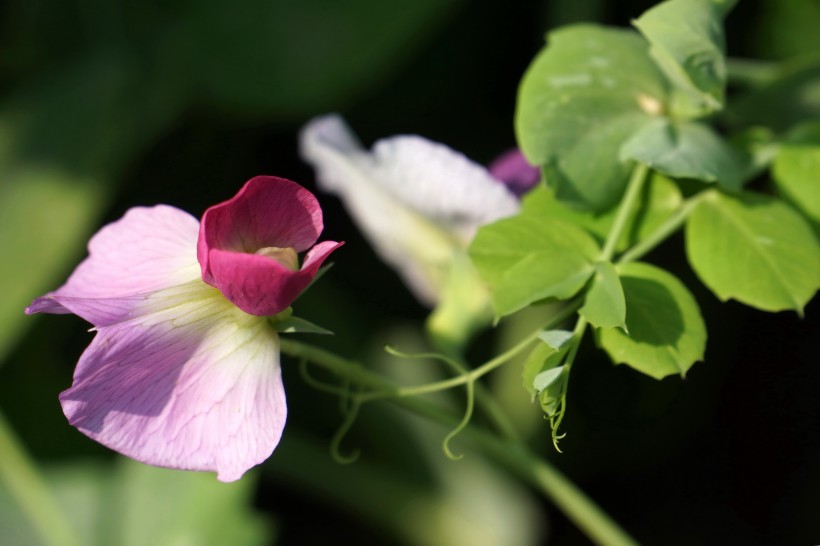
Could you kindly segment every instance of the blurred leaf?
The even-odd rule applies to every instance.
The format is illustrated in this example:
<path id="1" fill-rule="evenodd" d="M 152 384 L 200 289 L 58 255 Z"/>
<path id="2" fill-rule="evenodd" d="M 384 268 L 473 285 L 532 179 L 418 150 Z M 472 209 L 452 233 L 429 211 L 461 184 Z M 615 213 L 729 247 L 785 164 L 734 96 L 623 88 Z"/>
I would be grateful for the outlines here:
<path id="1" fill-rule="evenodd" d="M 731 101 L 725 116 L 727 120 L 734 124 L 743 126 L 758 125 L 766 126 L 777 132 L 786 131 L 795 125 L 810 119 L 820 117 L 820 55 L 813 54 L 805 57 L 784 62 L 777 72 L 776 77 L 767 85 L 741 95 Z"/>
<path id="2" fill-rule="evenodd" d="M 229 484 L 218 482 L 212 474 L 161 469 L 123 459 L 118 471 L 120 507 L 117 530 L 119 544 L 123 546 L 140 546 L 148 544 L 189 544 L 218 546 L 228 544 L 239 546 L 265 544 L 268 529 L 264 521 L 249 511 L 255 481 L 247 477 Z"/>
<path id="3" fill-rule="evenodd" d="M 646 43 L 635 32 L 588 25 L 576 25 L 563 28 L 549 34 L 547 45 L 532 62 L 520 84 L 515 121 L 518 143 L 530 163 L 543 166 L 548 183 L 555 188 L 557 197 L 578 206 L 599 211 L 607 210 L 618 201 L 625 186 L 630 168 L 618 160 L 619 144 L 645 124 L 653 115 L 663 112 L 667 93 L 665 78 L 648 55 Z"/>
<path id="4" fill-rule="evenodd" d="M 779 199 L 747 191 L 735 197 L 710 190 L 694 209 L 686 224 L 686 250 L 690 264 L 703 282 L 722 300 L 733 299 L 756 308 L 768 311 L 796 310 L 799 314 L 820 286 L 820 245 L 809 224 L 804 218 Z"/>
<path id="5" fill-rule="evenodd" d="M 618 266 L 627 307 L 626 322 L 629 334 L 617 328 L 601 329 L 596 331 L 600 344 L 616 364 L 623 363 L 657 380 L 675 373 L 683 376 L 694 363 L 703 358 L 706 340 L 706 329 L 697 303 L 689 291 L 677 278 L 667 271 L 645 263 L 632 262 Z"/>
<path id="6" fill-rule="evenodd" d="M 323 328 L 311 322 L 301 318 L 293 316 L 291 316 L 272 322 L 277 331 L 281 333 L 303 333 L 327 335 L 333 335 L 332 331 Z"/>
<path id="7" fill-rule="evenodd" d="M 725 44 L 722 22 L 723 17 L 734 2 L 714 0 L 669 0 L 653 7 L 640 16 L 634 23 L 651 44 L 650 53 L 674 86 L 670 109 L 676 118 L 693 119 L 723 108 L 726 73 L 724 54 Z"/>
<path id="8" fill-rule="evenodd" d="M 67 263 L 76 257 L 82 242 L 89 234 L 101 203 L 96 187 L 87 181 L 73 180 L 63 172 L 47 169 L 8 173 L 0 167 L 5 176 L 0 184 L 0 247 L 4 255 L 0 263 L 0 289 L 5 294 L 0 300 L 0 364 L 11 345 L 33 319 L 24 315 L 24 309 L 34 298 L 59 285 Z"/>
<path id="9" fill-rule="evenodd" d="M 251 0 L 237 7 L 215 0 L 189 2 L 187 12 L 181 14 L 182 25 L 171 34 L 171 52 L 179 58 L 180 68 L 191 75 L 193 97 L 201 106 L 249 116 L 276 115 L 297 118 L 331 108 L 338 109 L 340 103 L 397 69 L 405 58 L 419 46 L 425 35 L 433 31 L 462 0 L 404 0 L 397 2 L 384 2 L 377 0 L 351 0 L 344 2 L 321 0 Z"/>
<path id="10" fill-rule="evenodd" d="M 730 140 L 732 146 L 743 154 L 746 167 L 743 180 L 748 181 L 753 179 L 767 170 L 778 153 L 779 146 L 772 131 L 766 127 L 755 126 L 731 135 Z"/>
<path id="11" fill-rule="evenodd" d="M 599 251 L 597 243 L 581 228 L 559 219 L 523 213 L 480 228 L 470 246 L 470 255 L 481 277 L 490 286 L 493 308 L 497 316 L 504 316 L 520 309 L 536 301 L 548 298 L 567 299 L 579 291 L 594 272 L 592 264 Z"/>
<path id="12" fill-rule="evenodd" d="M 171 545 L 223 545 L 252 546 L 270 544 L 270 527 L 250 510 L 254 482 L 246 478 L 231 484 L 224 484 L 215 480 L 212 474 L 187 472 L 155 468 L 121 458 L 115 467 L 86 464 L 72 464 L 51 469 L 45 472 L 58 500 L 87 546 Z M 18 546 L 42 546 L 26 520 L 19 515 L 13 501 L 0 488 L 0 543 Z"/>
<path id="13" fill-rule="evenodd" d="M 800 126 L 792 133 L 787 141 L 782 143 L 773 165 L 773 178 L 778 192 L 813 222 L 816 232 L 820 234 L 820 119 Z"/>
<path id="14" fill-rule="evenodd" d="M 592 325 L 597 328 L 620 328 L 626 330 L 625 318 L 626 314 L 626 308 L 623 290 L 620 280 L 614 266 L 611 262 L 595 262 L 595 273 L 591 286 L 586 294 L 585 304 L 578 312 Z"/>
<path id="15" fill-rule="evenodd" d="M 664 120 L 654 120 L 622 145 L 620 153 L 622 159 L 632 159 L 644 163 L 668 176 L 675 178 L 688 178 L 716 183 L 730 190 L 737 190 L 741 188 L 746 168 L 740 155 L 707 126 L 699 123 L 687 122 L 674 123 Z"/>

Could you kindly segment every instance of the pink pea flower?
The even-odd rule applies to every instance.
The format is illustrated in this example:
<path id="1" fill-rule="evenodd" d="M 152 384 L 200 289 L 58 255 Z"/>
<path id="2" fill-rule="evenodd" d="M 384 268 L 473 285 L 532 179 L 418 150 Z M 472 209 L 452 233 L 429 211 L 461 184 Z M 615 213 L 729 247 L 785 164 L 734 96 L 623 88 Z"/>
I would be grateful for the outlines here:
<path id="1" fill-rule="evenodd" d="M 201 223 L 184 211 L 165 205 L 132 208 L 119 220 L 102 228 L 89 242 L 89 254 L 62 287 L 35 300 L 25 313 L 75 314 L 90 322 L 97 334 L 78 362 L 72 386 L 59 396 L 69 422 L 91 438 L 127 456 L 152 465 L 181 469 L 215 471 L 220 481 L 237 481 L 245 471 L 269 457 L 281 438 L 287 411 L 280 367 L 278 335 L 266 317 L 285 311 L 316 275 L 323 261 L 342 243 L 327 241 L 315 244 L 323 227 L 321 210 L 314 196 L 296 183 L 276 177 L 259 176 L 249 180 L 234 198 L 206 210 Z M 306 251 L 300 268 L 297 254 Z"/>

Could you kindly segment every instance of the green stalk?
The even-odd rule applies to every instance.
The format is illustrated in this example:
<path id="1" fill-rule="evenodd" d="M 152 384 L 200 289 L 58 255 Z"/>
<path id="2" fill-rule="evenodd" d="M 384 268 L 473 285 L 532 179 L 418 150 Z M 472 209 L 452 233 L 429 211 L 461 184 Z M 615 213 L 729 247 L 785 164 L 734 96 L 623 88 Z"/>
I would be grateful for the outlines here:
<path id="1" fill-rule="evenodd" d="M 775 79 L 780 71 L 780 66 L 776 62 L 736 58 L 727 58 L 726 64 L 728 80 L 734 84 L 752 88 L 762 87 Z"/>
<path id="2" fill-rule="evenodd" d="M 621 238 L 627 223 L 633 211 L 635 203 L 639 199 L 642 188 L 647 178 L 649 170 L 648 166 L 642 163 L 636 163 L 626 189 L 612 226 L 608 234 L 603 248 L 599 256 L 599 260 L 603 262 L 610 261 L 614 255 L 617 245 Z"/>
<path id="3" fill-rule="evenodd" d="M 79 546 L 81 542 L 33 462 L 24 450 L 3 414 L 0 411 L 0 480 L 6 487 L 23 512 L 27 516 L 44 543 L 51 546 Z"/>
<path id="4" fill-rule="evenodd" d="M 464 430 L 464 435 L 475 442 L 483 451 L 500 462 L 540 491 L 548 498 L 593 541 L 604 546 L 625 546 L 637 543 L 581 490 L 546 461 L 541 459 L 523 445 L 502 440 L 471 425 Z M 305 359 L 339 376 L 354 382 L 363 387 L 383 392 L 397 392 L 401 388 L 388 379 L 364 369 L 361 365 L 319 348 L 288 339 L 281 339 L 281 351 L 296 358 Z M 449 426 L 455 425 L 460 419 L 435 405 L 419 398 L 399 397 L 386 399 L 390 402 Z"/>
<path id="5" fill-rule="evenodd" d="M 638 260 L 663 242 L 680 228 L 694 209 L 700 200 L 703 192 L 693 197 L 686 200 L 678 210 L 646 238 L 639 242 L 623 254 L 617 261 L 617 263 L 626 263 Z"/>
<path id="6" fill-rule="evenodd" d="M 446 390 L 473 382 L 507 362 L 521 352 L 529 347 L 531 343 L 535 341 L 544 329 L 560 323 L 577 310 L 581 302 L 577 302 L 564 308 L 551 319 L 548 324 L 536 330 L 513 347 L 472 370 L 461 375 L 444 380 L 417 386 L 409 387 L 394 386 L 391 390 L 376 390 L 372 393 L 366 393 L 358 396 L 362 402 L 389 397 L 412 397 L 425 394 L 429 394 Z"/>

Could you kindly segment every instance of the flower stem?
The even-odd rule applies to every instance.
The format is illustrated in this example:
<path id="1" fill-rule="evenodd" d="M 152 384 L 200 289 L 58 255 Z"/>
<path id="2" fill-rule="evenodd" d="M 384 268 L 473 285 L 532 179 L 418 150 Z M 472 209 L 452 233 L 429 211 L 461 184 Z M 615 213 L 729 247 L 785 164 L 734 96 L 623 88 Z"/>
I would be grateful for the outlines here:
<path id="1" fill-rule="evenodd" d="M 464 431 L 464 435 L 473 441 L 486 453 L 502 463 L 542 492 L 547 497 L 592 540 L 606 546 L 625 546 L 637 543 L 582 491 L 555 468 L 532 452 L 525 445 L 503 440 L 470 424 Z M 308 360 L 336 375 L 349 379 L 364 387 L 380 391 L 397 392 L 400 388 L 388 379 L 368 371 L 356 363 L 319 348 L 288 339 L 281 339 L 281 352 L 294 357 Z M 458 418 L 427 401 L 417 398 L 401 397 L 386 399 L 390 402 L 449 426 L 458 422 Z M 536 336 L 530 336 L 523 341 L 532 340 Z M 573 307 L 570 312 L 574 312 L 577 307 Z"/>
<path id="2" fill-rule="evenodd" d="M 0 411 L 0 479 L 30 521 L 44 543 L 53 546 L 77 546 L 81 544 L 72 527 L 34 464 L 21 445 L 4 416 Z"/>
<path id="3" fill-rule="evenodd" d="M 376 391 L 359 395 L 362 402 L 366 401 L 389 397 L 410 397 L 438 392 L 473 382 L 507 362 L 524 350 L 541 334 L 544 329 L 548 329 L 562 322 L 577 310 L 580 305 L 580 301 L 569 304 L 553 317 L 548 324 L 536 330 L 510 349 L 470 371 L 448 379 L 417 386 L 407 387 L 395 387 L 389 391 Z"/>

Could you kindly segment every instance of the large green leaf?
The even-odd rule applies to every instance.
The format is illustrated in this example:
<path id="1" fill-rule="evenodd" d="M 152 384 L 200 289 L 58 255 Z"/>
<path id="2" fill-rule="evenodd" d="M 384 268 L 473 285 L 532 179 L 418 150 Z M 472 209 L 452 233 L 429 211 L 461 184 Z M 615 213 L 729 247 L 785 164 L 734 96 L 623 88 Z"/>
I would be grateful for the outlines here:
<path id="1" fill-rule="evenodd" d="M 675 123 L 659 118 L 646 125 L 622 146 L 619 157 L 624 160 L 631 159 L 639 161 L 669 176 L 677 178 L 690 178 L 710 182 L 716 182 L 723 187 L 732 190 L 738 190 L 742 185 L 747 167 L 739 153 L 706 125 L 694 122 L 681 122 Z"/>
<path id="2" fill-rule="evenodd" d="M 626 302 L 626 323 L 629 334 L 617 328 L 600 329 L 596 331 L 599 342 L 616 364 L 624 363 L 645 374 L 657 379 L 676 374 L 683 376 L 692 365 L 703 358 L 706 340 L 706 329 L 696 301 L 686 287 L 669 272 L 645 263 L 633 262 L 618 266 Z"/>
<path id="3" fill-rule="evenodd" d="M 778 199 L 751 192 L 733 196 L 710 190 L 697 205 L 688 220 L 686 228 L 686 249 L 689 261 L 700 278 L 721 300 L 734 299 L 765 311 L 796 310 L 799 314 L 820 286 L 820 245 L 808 222 L 789 206 Z"/>
<path id="4" fill-rule="evenodd" d="M 653 7 L 638 18 L 634 24 L 651 44 L 651 55 L 674 85 L 670 112 L 676 117 L 690 120 L 723 108 L 726 80 L 726 71 L 724 55 L 724 35 L 722 25 L 723 16 L 733 2 L 714 0 L 669 0 Z"/>
<path id="5" fill-rule="evenodd" d="M 787 141 L 782 144 L 773 164 L 773 176 L 778 192 L 811 220 L 817 233 L 820 233 L 820 121 L 814 121 L 798 127 Z"/>
<path id="6" fill-rule="evenodd" d="M 573 25 L 549 33 L 547 46 L 538 54 L 528 69 L 520 85 L 515 120 L 516 133 L 520 147 L 530 162 L 544 167 L 547 180 L 556 190 L 558 198 L 582 207 L 599 211 L 607 210 L 619 200 L 631 168 L 619 160 L 618 151 L 621 143 L 650 119 L 664 110 L 667 92 L 665 79 L 648 54 L 646 43 L 635 32 L 588 25 Z"/>
<path id="7" fill-rule="evenodd" d="M 498 316 L 507 315 L 539 300 L 550 298 L 565 299 L 571 297 L 582 288 L 594 271 L 593 263 L 600 249 L 594 239 L 581 228 L 559 219 L 530 214 L 521 214 L 483 227 L 479 230 L 470 247 L 470 255 L 481 277 L 490 287 L 494 312 Z"/>
<path id="8" fill-rule="evenodd" d="M 611 262 L 597 262 L 594 266 L 596 271 L 590 288 L 586 294 L 585 305 L 578 311 L 589 323 L 598 328 L 619 328 L 626 329 L 625 319 L 626 313 L 626 307 L 622 285 L 614 266 Z"/>

